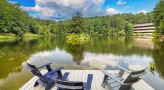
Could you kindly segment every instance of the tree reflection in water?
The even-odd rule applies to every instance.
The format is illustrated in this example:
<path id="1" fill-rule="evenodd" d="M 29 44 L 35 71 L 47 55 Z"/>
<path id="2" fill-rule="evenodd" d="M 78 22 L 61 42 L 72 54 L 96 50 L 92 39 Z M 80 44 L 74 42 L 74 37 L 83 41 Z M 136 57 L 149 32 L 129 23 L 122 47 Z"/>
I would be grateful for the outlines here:
<path id="1" fill-rule="evenodd" d="M 85 61 L 85 57 L 84 53 L 91 53 L 93 56 L 97 54 L 107 56 L 109 55 L 124 56 L 126 57 L 135 55 L 138 56 L 144 56 L 151 57 L 155 63 L 156 69 L 155 67 L 155 72 L 159 73 L 160 77 L 164 78 L 164 42 L 162 42 L 158 39 L 153 39 L 153 43 L 151 43 L 150 44 L 151 40 L 144 40 L 144 45 L 141 45 L 142 41 L 133 37 L 118 37 L 114 36 L 110 37 L 93 37 L 90 41 L 80 44 L 75 44 L 67 43 L 64 36 L 61 37 L 45 37 L 35 38 L 20 40 L 10 40 L 0 41 L 0 79 L 6 79 L 10 73 L 17 72 L 15 73 L 20 72 L 22 73 L 22 67 L 23 69 L 22 63 L 28 60 L 34 54 L 45 51 L 49 52 L 53 51 L 57 48 L 66 52 L 72 55 L 72 62 L 75 62 L 77 66 L 85 67 L 81 64 Z M 71 65 L 67 62 L 64 63 L 68 66 Z M 43 63 L 44 63 L 44 60 L 38 60 Z M 55 61 L 54 59 L 54 63 L 59 64 Z M 138 60 L 138 62 L 142 61 L 143 60 Z M 151 44 L 153 44 L 153 49 L 151 45 Z M 150 45 L 151 47 L 147 46 L 145 45 Z M 101 62 L 101 60 L 100 60 L 96 62 Z M 107 62 L 110 63 L 111 61 Z M 148 44 L 145 43 L 148 42 Z M 149 62 L 146 63 L 149 64 Z M 76 69 L 76 67 L 73 68 Z"/>

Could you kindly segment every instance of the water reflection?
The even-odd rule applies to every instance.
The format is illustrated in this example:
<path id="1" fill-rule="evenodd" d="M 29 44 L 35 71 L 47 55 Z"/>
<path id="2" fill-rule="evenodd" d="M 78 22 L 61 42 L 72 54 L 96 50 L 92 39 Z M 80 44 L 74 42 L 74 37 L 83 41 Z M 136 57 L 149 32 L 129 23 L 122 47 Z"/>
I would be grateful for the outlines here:
<path id="1" fill-rule="evenodd" d="M 43 64 L 48 62 L 63 63 L 67 63 L 72 62 L 72 55 L 68 53 L 63 50 L 61 50 L 57 48 L 56 49 L 49 51 L 44 51 L 36 53 L 32 55 L 31 56 L 28 60 L 27 62 L 31 63 L 36 64 L 39 62 L 43 62 L 39 64 Z"/>
<path id="2" fill-rule="evenodd" d="M 154 59 L 156 70 L 159 74 L 161 78 L 162 77 L 164 80 L 164 42 L 160 42 L 160 40 L 159 39 L 155 39 L 153 40 L 155 47 L 154 45 L 154 50 L 152 51 L 152 55 Z"/>
<path id="3" fill-rule="evenodd" d="M 106 67 L 108 66 L 115 67 L 119 66 L 118 65 L 120 56 L 119 58 L 119 56 L 112 57 L 114 56 L 111 54 L 107 54 L 103 55 L 105 54 L 100 54 L 86 53 L 83 60 L 82 64 L 86 66 L 95 68 L 96 69 L 110 69 Z"/>
<path id="4" fill-rule="evenodd" d="M 67 46 L 66 51 L 72 55 L 73 56 L 73 60 L 72 58 L 73 62 L 76 62 L 78 66 L 79 64 L 80 66 L 80 64 L 82 61 L 84 57 L 83 52 L 84 54 L 85 49 L 84 51 L 84 44 L 76 44 L 74 45 L 70 44 L 66 44 L 66 48 Z"/>
<path id="5" fill-rule="evenodd" d="M 0 64 L 1 62 L 0 69 L 0 88 L 3 89 L 10 89 L 7 84 L 9 82 L 14 85 L 13 78 L 10 77 L 26 77 L 28 78 L 22 79 L 17 79 L 17 85 L 10 87 L 16 90 L 24 84 L 28 79 L 32 77 L 32 75 L 26 67 L 25 67 L 23 62 L 27 61 L 28 62 L 32 64 L 34 64 L 38 66 L 48 62 L 53 62 L 53 63 L 52 67 L 55 68 L 62 65 L 66 67 L 66 69 L 118 69 L 117 66 L 120 65 L 133 70 L 143 68 L 149 65 L 149 62 L 154 62 L 156 67 L 155 70 L 154 75 L 150 72 L 146 75 L 145 81 L 149 82 L 153 86 L 152 82 L 158 80 L 162 83 L 164 83 L 164 80 L 160 77 L 164 78 L 164 42 L 160 42 L 159 39 L 142 38 L 126 37 L 93 37 L 91 38 L 93 39 L 88 42 L 79 44 L 75 44 L 67 43 L 65 39 L 65 37 L 43 37 L 39 38 L 33 38 L 29 39 L 21 40 L 6 41 L 0 42 Z M 146 77 L 152 76 L 151 81 Z M 160 86 L 156 85 L 155 88 L 159 89 Z"/>

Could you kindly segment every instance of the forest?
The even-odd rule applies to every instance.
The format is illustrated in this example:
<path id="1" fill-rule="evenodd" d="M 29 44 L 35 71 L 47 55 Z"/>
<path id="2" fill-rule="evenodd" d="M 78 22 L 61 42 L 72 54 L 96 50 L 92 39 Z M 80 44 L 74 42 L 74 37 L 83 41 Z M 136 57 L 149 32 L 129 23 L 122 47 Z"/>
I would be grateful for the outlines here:
<path id="1" fill-rule="evenodd" d="M 128 13 L 118 14 L 110 16 L 104 16 L 86 17 L 82 17 L 82 15 L 78 12 L 70 19 L 62 21 L 55 22 L 54 20 L 45 20 L 36 18 L 29 16 L 27 12 L 21 10 L 20 5 L 16 3 L 10 3 L 5 0 L 0 0 L 0 35 L 6 35 L 11 34 L 11 33 L 21 37 L 28 33 L 32 34 L 43 35 L 66 35 L 72 33 L 80 34 L 99 35 L 133 35 L 133 24 L 147 23 L 151 23 L 154 22 L 158 33 L 164 34 L 163 27 L 164 29 L 164 9 L 162 9 L 164 5 L 164 1 L 160 1 L 152 12 L 144 14 L 145 13 L 140 13 L 134 14 Z"/>

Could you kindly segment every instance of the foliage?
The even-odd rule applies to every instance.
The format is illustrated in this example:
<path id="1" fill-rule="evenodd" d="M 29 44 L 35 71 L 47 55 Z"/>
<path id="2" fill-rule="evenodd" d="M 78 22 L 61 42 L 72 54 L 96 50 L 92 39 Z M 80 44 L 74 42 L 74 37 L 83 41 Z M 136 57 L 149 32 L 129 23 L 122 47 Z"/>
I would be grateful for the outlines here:
<path id="1" fill-rule="evenodd" d="M 153 16 L 153 21 L 155 25 L 156 29 L 157 32 L 163 34 L 164 34 L 164 1 L 162 0 L 156 5 L 155 9 L 154 7 Z"/>
<path id="2" fill-rule="evenodd" d="M 124 27 L 125 33 L 125 34 L 130 35 L 132 35 L 134 31 L 134 29 L 132 24 L 126 21 L 125 24 L 125 29 Z"/>
<path id="3" fill-rule="evenodd" d="M 155 70 L 155 62 L 149 62 L 149 68 L 153 70 Z"/>
<path id="4" fill-rule="evenodd" d="M 154 75 L 155 70 L 156 66 L 155 67 L 155 62 L 149 62 L 149 68 L 150 72 Z"/>
<path id="5" fill-rule="evenodd" d="M 67 37 L 67 40 L 78 40 L 78 41 L 82 40 L 86 40 L 90 39 L 90 36 L 87 34 L 69 34 L 71 35 L 67 35 L 66 39 Z"/>
<path id="6" fill-rule="evenodd" d="M 70 34 L 66 36 L 66 42 L 72 45 L 84 44 L 85 43 L 89 41 L 90 37 L 88 34 Z"/>
<path id="7" fill-rule="evenodd" d="M 68 33 L 74 33 L 79 34 L 83 31 L 84 25 L 84 21 L 79 12 L 77 12 L 75 16 L 73 16 L 69 26 L 69 30 Z"/>
<path id="8" fill-rule="evenodd" d="M 118 34 L 122 36 L 122 35 L 126 35 L 127 34 L 123 31 L 125 30 L 120 30 L 122 31 L 118 31 Z"/>
<path id="9" fill-rule="evenodd" d="M 11 39 L 15 38 L 15 34 L 7 33 L 9 34 L 5 34 L 1 35 L 0 33 L 0 39 Z"/>
<path id="10" fill-rule="evenodd" d="M 108 32 L 108 35 L 114 35 L 115 33 L 115 28 L 110 28 Z"/>
<path id="11" fill-rule="evenodd" d="M 20 9 L 20 5 L 16 3 L 9 3 L 5 0 L 0 0 L 0 33 L 12 33 L 18 36 L 22 36 L 21 37 L 26 33 L 30 33 L 37 34 L 49 35 L 50 34 L 49 32 L 53 31 L 53 27 L 55 23 L 54 21 L 48 20 L 42 20 L 34 18 L 32 18 L 24 11 Z"/>
<path id="12" fill-rule="evenodd" d="M 117 35 L 121 34 L 129 35 L 133 35 L 133 24 L 145 23 L 149 23 L 152 22 L 152 13 L 148 13 L 146 14 L 142 13 L 134 14 L 129 13 L 113 15 L 114 16 L 98 16 L 86 18 L 83 18 L 80 13 L 77 12 L 75 16 L 73 16 L 71 20 L 67 20 L 56 22 L 52 20 L 43 20 L 35 18 L 29 16 L 25 11 L 21 10 L 20 5 L 15 3 L 9 3 L 5 0 L 0 0 L 0 33 L 4 34 L 8 33 L 12 33 L 18 36 L 24 36 L 24 34 L 29 33 L 33 34 L 46 35 L 53 35 L 51 34 L 58 35 L 76 34 L 80 34 L 82 33 L 90 35 Z M 164 26 L 164 21 L 161 20 L 161 24 L 159 24 L 161 31 Z"/>
<path id="13" fill-rule="evenodd" d="M 160 34 L 155 31 L 153 33 L 152 31 L 152 36 L 155 37 L 160 37 Z"/>
<path id="14" fill-rule="evenodd" d="M 26 33 L 25 32 L 24 37 L 36 37 L 41 36 L 36 34 L 30 33 Z"/>

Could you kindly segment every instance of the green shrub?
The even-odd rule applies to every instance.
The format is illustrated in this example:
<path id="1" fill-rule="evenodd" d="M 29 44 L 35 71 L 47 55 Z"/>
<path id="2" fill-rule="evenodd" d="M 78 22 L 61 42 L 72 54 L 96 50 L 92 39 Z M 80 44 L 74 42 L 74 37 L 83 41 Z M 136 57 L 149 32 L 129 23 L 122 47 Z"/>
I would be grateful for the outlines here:
<path id="1" fill-rule="evenodd" d="M 24 37 L 37 37 L 41 35 L 39 35 L 30 33 L 26 33 L 25 32 Z"/>
<path id="2" fill-rule="evenodd" d="M 70 34 L 66 36 L 67 43 L 74 44 L 79 44 L 84 43 L 88 41 L 89 41 L 90 37 L 88 34 Z"/>
<path id="3" fill-rule="evenodd" d="M 155 30 L 152 34 L 153 37 L 160 37 L 160 33 L 157 33 Z"/>
<path id="4" fill-rule="evenodd" d="M 122 36 L 126 35 L 127 34 L 123 31 L 125 30 L 120 30 L 122 31 L 118 31 L 118 34 Z"/>

